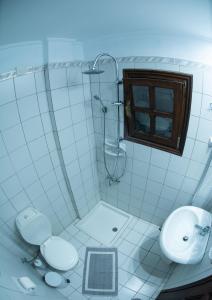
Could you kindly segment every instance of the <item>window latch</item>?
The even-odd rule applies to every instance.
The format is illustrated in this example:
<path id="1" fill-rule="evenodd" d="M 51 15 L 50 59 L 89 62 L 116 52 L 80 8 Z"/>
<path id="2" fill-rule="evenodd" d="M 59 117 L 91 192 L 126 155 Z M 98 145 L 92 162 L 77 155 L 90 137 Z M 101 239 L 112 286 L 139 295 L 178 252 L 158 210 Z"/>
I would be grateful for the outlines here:
<path id="1" fill-rule="evenodd" d="M 125 107 L 126 116 L 129 118 L 131 118 L 131 111 L 130 102 L 128 101 L 126 106 Z"/>

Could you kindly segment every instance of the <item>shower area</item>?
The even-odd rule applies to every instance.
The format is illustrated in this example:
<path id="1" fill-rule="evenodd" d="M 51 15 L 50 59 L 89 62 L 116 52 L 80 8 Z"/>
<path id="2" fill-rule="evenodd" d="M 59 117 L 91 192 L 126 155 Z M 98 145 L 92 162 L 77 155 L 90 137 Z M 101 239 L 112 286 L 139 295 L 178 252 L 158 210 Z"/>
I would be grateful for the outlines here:
<path id="1" fill-rule="evenodd" d="M 212 120 L 211 106 L 212 101 L 210 48 L 205 40 L 200 43 L 169 36 L 140 34 L 136 33 L 136 15 L 140 6 L 124 10 L 125 22 L 131 9 L 135 11 L 131 17 L 134 34 L 121 35 L 126 25 L 119 23 L 111 10 L 112 2 L 104 6 L 105 15 L 111 18 L 114 32 L 112 36 L 107 35 L 110 31 L 106 21 L 96 10 L 99 5 L 96 0 L 92 8 L 85 3 L 80 6 L 64 1 L 75 6 L 60 11 L 58 3 L 52 3 L 43 8 L 44 15 L 40 14 L 41 24 L 35 30 L 23 31 L 18 26 L 15 36 L 6 27 L 12 7 L 8 5 L 4 19 L 0 12 L 0 26 L 2 23 L 4 41 L 0 47 L 0 256 L 0 300 L 40 300 L 44 299 L 97 300 L 154 300 L 164 290 L 171 289 L 196 282 L 211 275 L 211 224 L 201 224 L 192 231 L 208 238 L 203 256 L 197 264 L 182 264 L 169 260 L 161 250 L 160 239 L 166 220 L 178 209 L 184 207 L 196 207 L 206 210 L 210 217 L 212 210 L 211 200 L 212 158 L 211 146 Z M 147 70 L 189 74 L 193 79 L 192 98 L 184 150 L 182 156 L 130 140 L 126 138 L 126 116 L 125 105 L 127 98 L 125 93 L 123 75 L 126 70 Z M 42 254 L 43 244 L 50 239 L 66 240 L 77 252 L 73 268 L 59 269 L 50 264 Z M 32 226 L 36 240 L 42 237 L 42 242 L 36 243 L 27 242 L 22 233 L 23 225 L 28 223 L 28 210 L 45 216 L 45 223 L 39 223 L 39 230 Z M 21 19 L 20 26 L 33 23 L 35 11 L 41 13 L 40 8 L 29 9 L 25 0 L 21 0 L 25 4 L 20 6 L 12 20 L 16 25 Z M 53 259 L 60 257 L 57 262 L 67 264 L 57 244 L 48 254 Z M 190 227 L 186 225 L 186 233 L 183 237 L 183 245 L 190 244 Z M 52 20 L 48 20 L 52 28 L 47 27 L 46 17 L 52 4 Z M 66 11 L 71 14 L 73 28 L 67 29 L 67 23 L 70 18 Z M 160 7 L 154 2 L 155 11 L 166 11 L 166 6 Z M 62 30 L 75 30 L 74 38 Z M 196 3 L 194 14 L 199 16 L 200 8 Z M 29 14 L 22 19 L 25 5 Z M 24 223 L 17 223 L 21 214 Z M 88 25 L 82 22 L 89 16 Z M 98 22 L 98 26 L 92 27 L 92 22 Z M 61 24 L 56 21 L 59 13 L 60 17 Z M 59 28 L 63 34 L 56 36 Z M 91 31 L 97 35 L 86 36 Z M 28 234 L 29 241 L 34 237 Z M 170 13 L 176 10 L 171 7 Z M 104 10 L 100 6 L 98 12 Z M 106 27 L 101 27 L 104 22 Z"/>

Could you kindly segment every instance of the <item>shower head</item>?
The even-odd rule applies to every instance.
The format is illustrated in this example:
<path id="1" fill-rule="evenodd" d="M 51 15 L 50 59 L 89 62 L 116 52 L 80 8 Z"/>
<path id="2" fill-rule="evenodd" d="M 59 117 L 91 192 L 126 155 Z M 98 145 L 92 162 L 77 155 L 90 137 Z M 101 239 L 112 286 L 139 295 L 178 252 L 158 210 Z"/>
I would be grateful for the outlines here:
<path id="1" fill-rule="evenodd" d="M 89 69 L 82 72 L 83 74 L 92 75 L 97 75 L 105 72 L 103 70 L 99 70 L 95 68 L 91 68 L 93 69 Z"/>

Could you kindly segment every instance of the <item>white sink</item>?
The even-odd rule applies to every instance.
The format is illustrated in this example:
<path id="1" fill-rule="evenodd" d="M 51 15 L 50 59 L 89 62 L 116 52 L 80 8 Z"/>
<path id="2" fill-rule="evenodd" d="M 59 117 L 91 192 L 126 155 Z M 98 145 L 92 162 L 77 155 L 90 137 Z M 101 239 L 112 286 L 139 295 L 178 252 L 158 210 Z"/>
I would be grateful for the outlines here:
<path id="1" fill-rule="evenodd" d="M 194 264 L 200 262 L 204 255 L 207 244 L 209 237 L 210 231 L 204 235 L 204 236 L 200 234 L 200 230 L 195 225 L 199 225 L 203 227 L 207 226 L 211 227 L 211 214 L 208 212 L 200 208 L 192 206 L 184 206 L 177 209 L 171 213 L 163 225 L 160 236 L 160 246 L 162 251 L 167 258 L 172 261 L 177 263 L 186 264 Z"/>

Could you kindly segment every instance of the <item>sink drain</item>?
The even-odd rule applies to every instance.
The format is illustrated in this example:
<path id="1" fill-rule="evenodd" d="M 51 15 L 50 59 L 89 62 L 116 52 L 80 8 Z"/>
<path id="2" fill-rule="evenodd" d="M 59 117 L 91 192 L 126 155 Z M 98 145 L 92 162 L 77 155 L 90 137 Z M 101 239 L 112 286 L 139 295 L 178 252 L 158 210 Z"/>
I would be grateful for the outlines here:
<path id="1" fill-rule="evenodd" d="M 188 241 L 189 237 L 188 236 L 184 236 L 183 239 L 183 241 Z"/>
<path id="2" fill-rule="evenodd" d="M 118 228 L 117 227 L 113 227 L 112 230 L 113 232 L 117 232 L 118 230 Z"/>

